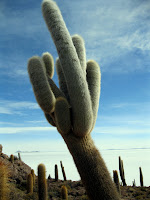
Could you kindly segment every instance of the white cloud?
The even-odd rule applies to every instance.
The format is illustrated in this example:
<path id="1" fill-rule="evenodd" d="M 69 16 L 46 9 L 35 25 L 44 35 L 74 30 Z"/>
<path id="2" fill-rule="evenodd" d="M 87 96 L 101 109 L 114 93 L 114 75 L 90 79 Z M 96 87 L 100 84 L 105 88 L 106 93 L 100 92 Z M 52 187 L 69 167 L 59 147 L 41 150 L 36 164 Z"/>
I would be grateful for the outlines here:
<path id="1" fill-rule="evenodd" d="M 56 131 L 56 128 L 54 127 L 3 127 L 1 128 L 0 126 L 0 134 L 11 134 L 24 133 L 31 132 L 31 134 L 36 131 L 36 133 L 39 132 L 52 131 Z"/>
<path id="2" fill-rule="evenodd" d="M 12 101 L 4 100 L 0 100 L 0 113 L 3 114 L 22 114 L 22 110 L 27 109 L 25 110 L 30 110 L 39 109 L 39 107 L 37 103 L 30 102 L 26 101 Z"/>

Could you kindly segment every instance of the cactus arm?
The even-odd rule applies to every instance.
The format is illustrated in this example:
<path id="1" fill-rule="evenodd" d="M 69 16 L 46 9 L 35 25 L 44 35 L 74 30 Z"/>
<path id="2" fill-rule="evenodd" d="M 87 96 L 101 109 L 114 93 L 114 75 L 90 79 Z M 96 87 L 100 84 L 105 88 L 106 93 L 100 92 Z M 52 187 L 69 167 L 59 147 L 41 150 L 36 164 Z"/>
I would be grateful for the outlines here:
<path id="1" fill-rule="evenodd" d="M 64 74 L 69 94 L 71 107 L 72 107 L 73 122 L 73 126 L 74 132 L 76 135 L 81 137 L 89 133 L 91 129 L 92 125 L 92 119 L 93 117 L 92 112 L 92 108 L 90 96 L 87 83 L 82 69 L 76 51 L 69 33 L 64 22 L 60 12 L 56 4 L 52 1 L 48 0 L 44 0 L 42 4 L 42 9 L 45 20 L 52 37 L 57 49 Z"/>
<path id="2" fill-rule="evenodd" d="M 93 117 L 93 127 L 92 127 L 93 129 L 96 122 L 97 116 L 97 115 L 99 104 L 100 93 L 101 83 L 101 77 L 100 68 L 98 64 L 95 61 L 91 60 L 87 62 L 87 70 L 86 68 L 87 74 L 87 78 L 88 86 L 90 93 L 92 103 Z"/>
<path id="3" fill-rule="evenodd" d="M 54 61 L 52 55 L 47 52 L 46 52 L 42 54 L 42 58 L 44 62 L 46 70 L 47 73 L 50 78 L 52 78 L 54 74 Z"/>
<path id="4" fill-rule="evenodd" d="M 60 97 L 56 99 L 55 110 L 55 115 L 56 123 L 58 131 L 62 134 L 68 134 L 71 128 L 71 121 L 70 114 L 69 105 L 66 99 L 62 97 Z"/>
<path id="5" fill-rule="evenodd" d="M 52 116 L 50 114 L 44 113 L 45 116 L 47 120 L 52 126 L 56 127 L 55 120 L 53 120 Z"/>
<path id="6" fill-rule="evenodd" d="M 81 36 L 77 35 L 74 35 L 72 38 L 72 40 L 76 50 L 80 63 L 81 66 L 85 75 L 86 72 L 86 57 L 85 48 L 84 41 Z"/>
<path id="7" fill-rule="evenodd" d="M 63 72 L 61 64 L 59 58 L 57 58 L 56 63 L 56 70 L 58 77 L 60 90 L 63 92 L 66 97 L 68 101 L 69 102 L 70 102 L 68 92 L 66 81 L 64 76 L 64 72 Z"/>
<path id="8" fill-rule="evenodd" d="M 45 113 L 50 113 L 54 111 L 55 99 L 53 92 L 52 92 L 47 80 L 46 76 L 46 72 L 43 60 L 39 57 L 35 56 L 31 58 L 30 58 L 28 62 L 28 71 L 30 78 L 30 80 L 32 84 L 35 96 L 37 100 L 37 101 L 42 109 Z"/>
<path id="9" fill-rule="evenodd" d="M 64 139 L 73 158 L 86 190 L 89 198 L 91 200 L 118 200 L 120 199 L 119 195 L 107 169 L 102 157 L 101 156 L 99 152 L 96 148 L 94 143 L 89 134 L 83 138 L 80 138 L 76 137 L 72 134 L 68 134 L 67 137 L 65 135 Z"/>

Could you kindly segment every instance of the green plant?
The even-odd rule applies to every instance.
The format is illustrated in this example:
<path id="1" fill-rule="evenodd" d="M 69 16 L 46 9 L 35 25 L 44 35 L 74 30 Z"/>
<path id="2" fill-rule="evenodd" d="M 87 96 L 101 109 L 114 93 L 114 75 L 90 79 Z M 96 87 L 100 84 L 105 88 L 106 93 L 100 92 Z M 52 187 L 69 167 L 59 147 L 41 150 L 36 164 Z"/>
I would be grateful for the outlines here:
<path id="1" fill-rule="evenodd" d="M 33 193 L 33 178 L 32 174 L 28 174 L 27 179 L 27 193 L 33 194 L 31 193 Z"/>
<path id="2" fill-rule="evenodd" d="M 6 165 L 4 163 L 0 162 L 0 200 L 8 200 L 10 189 L 9 191 L 8 178 L 8 169 Z"/>
<path id="3" fill-rule="evenodd" d="M 113 170 L 113 176 L 114 182 L 116 185 L 117 189 L 120 195 L 120 185 L 119 181 L 118 172 L 117 170 Z"/>
<path id="4" fill-rule="evenodd" d="M 58 167 L 59 166 L 55 165 L 55 181 L 58 181 Z"/>
<path id="5" fill-rule="evenodd" d="M 32 168 L 31 172 L 33 179 L 33 187 L 35 184 L 35 174 L 33 169 Z"/>
<path id="6" fill-rule="evenodd" d="M 140 184 L 142 188 L 144 186 L 143 181 L 143 175 L 141 167 L 139 167 L 140 177 Z"/>
<path id="7" fill-rule="evenodd" d="M 46 172 L 45 165 L 43 164 L 39 164 L 38 167 L 38 192 L 39 200 L 47 200 L 47 185 L 46 176 Z"/>
<path id="8" fill-rule="evenodd" d="M 62 165 L 62 161 L 60 161 L 60 163 L 61 167 L 64 180 L 64 181 L 68 180 L 66 178 L 66 175 L 63 164 Z"/>
<path id="9" fill-rule="evenodd" d="M 61 195 L 62 199 L 68 200 L 68 194 L 67 187 L 63 185 L 61 188 Z"/>
<path id="10" fill-rule="evenodd" d="M 56 126 L 63 138 L 73 158 L 88 195 L 91 200 L 108 199 L 106 200 L 112 199 L 116 200 L 120 199 L 119 195 L 106 166 L 103 159 L 95 146 L 90 134 L 93 129 L 96 121 L 99 103 L 100 89 L 100 69 L 98 64 L 92 60 L 86 62 L 86 56 L 84 42 L 80 36 L 76 35 L 71 37 L 62 18 L 60 11 L 55 2 L 51 0 L 43 0 L 42 7 L 43 15 L 54 42 L 56 46 L 59 57 L 56 62 L 56 68 L 58 76 L 60 88 L 57 87 L 52 79 L 54 70 L 53 59 L 49 53 L 44 53 L 41 57 L 35 56 L 29 59 L 28 64 L 28 71 L 33 88 L 34 93 L 37 100 L 47 119 L 52 126 Z"/>
<path id="11" fill-rule="evenodd" d="M 0 144 L 0 153 L 2 153 L 3 146 Z"/>
<path id="12" fill-rule="evenodd" d="M 123 160 L 122 161 L 120 155 L 119 158 L 119 170 L 121 179 L 124 187 L 125 185 L 126 187 L 126 183 L 124 171 Z"/>
<path id="13" fill-rule="evenodd" d="M 10 158 L 11 163 L 14 163 L 14 155 L 12 154 L 11 153 Z"/>

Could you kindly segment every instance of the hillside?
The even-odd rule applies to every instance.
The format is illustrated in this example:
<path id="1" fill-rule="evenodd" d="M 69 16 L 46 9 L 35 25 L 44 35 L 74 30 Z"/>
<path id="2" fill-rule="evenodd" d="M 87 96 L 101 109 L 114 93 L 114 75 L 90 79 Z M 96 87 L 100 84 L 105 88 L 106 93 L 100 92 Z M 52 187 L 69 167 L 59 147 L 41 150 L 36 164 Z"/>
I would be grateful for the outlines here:
<path id="1" fill-rule="evenodd" d="M 14 157 L 14 161 L 11 161 L 10 157 L 5 154 L 1 153 L 0 156 L 0 163 L 5 164 L 7 168 L 9 173 L 8 184 L 8 191 L 9 189 L 8 195 L 10 200 L 33 200 L 31 199 L 36 200 L 38 199 L 37 190 L 38 192 L 37 181 L 37 176 L 36 179 L 33 194 L 27 194 L 27 175 L 32 172 L 31 171 L 31 167 L 30 167 L 22 161 L 20 160 L 16 157 Z M 88 199 L 84 188 L 81 181 L 70 181 L 72 180 L 64 181 L 61 180 L 55 181 L 55 179 L 49 178 L 51 179 L 47 179 L 48 191 L 48 199 L 53 200 L 57 200 L 61 199 L 61 186 L 64 185 L 67 187 L 68 191 L 68 199 L 71 200 L 84 200 Z M 125 187 L 121 186 L 121 198 L 125 200 L 126 199 L 130 200 L 135 199 L 140 200 L 145 199 L 150 200 L 150 187 L 137 187 L 127 186 Z"/>

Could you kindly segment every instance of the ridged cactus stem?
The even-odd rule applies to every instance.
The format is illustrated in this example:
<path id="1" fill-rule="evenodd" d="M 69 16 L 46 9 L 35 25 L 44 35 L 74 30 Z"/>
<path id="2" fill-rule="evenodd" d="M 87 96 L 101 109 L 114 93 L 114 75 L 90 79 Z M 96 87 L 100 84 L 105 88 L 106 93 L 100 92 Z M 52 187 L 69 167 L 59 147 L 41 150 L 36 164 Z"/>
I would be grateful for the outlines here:
<path id="1" fill-rule="evenodd" d="M 28 174 L 27 179 L 27 193 L 33 194 L 31 193 L 33 193 L 33 178 L 32 174 Z"/>
<path id="2" fill-rule="evenodd" d="M 18 153 L 18 157 L 21 162 L 21 156 L 19 151 Z"/>
<path id="3" fill-rule="evenodd" d="M 38 192 L 39 200 L 47 200 L 47 188 L 46 173 L 46 169 L 44 164 L 40 164 L 39 166 L 38 164 Z"/>
<path id="4" fill-rule="evenodd" d="M 13 165 L 14 163 L 14 155 L 12 153 L 10 156 L 10 160 Z"/>
<path id="5" fill-rule="evenodd" d="M 67 187 L 63 185 L 61 188 L 61 196 L 62 200 L 68 200 L 68 192 Z"/>
<path id="6" fill-rule="evenodd" d="M 121 179 L 124 187 L 125 185 L 126 187 L 126 183 L 124 171 L 123 160 L 122 161 L 120 155 L 119 158 L 119 170 Z"/>
<path id="7" fill-rule="evenodd" d="M 63 164 L 62 165 L 62 161 L 60 161 L 60 163 L 61 167 L 64 180 L 64 181 L 68 180 L 66 178 L 66 175 Z"/>
<path id="8" fill-rule="evenodd" d="M 58 167 L 59 166 L 55 165 L 55 181 L 58 181 Z"/>
<path id="9" fill-rule="evenodd" d="M 67 139 L 65 139 L 65 141 L 71 154 L 72 154 L 73 158 L 84 185 L 87 193 L 90 200 L 119 200 L 120 198 L 119 193 L 118 193 L 114 183 L 113 182 L 111 177 L 105 164 L 103 159 L 98 150 L 95 146 L 93 141 L 90 135 L 86 136 L 82 139 L 72 136 L 72 134 L 69 134 Z"/>
<path id="10" fill-rule="evenodd" d="M 143 175 L 141 167 L 139 167 L 140 177 L 140 184 L 142 188 L 144 186 L 143 181 Z"/>
<path id="11" fill-rule="evenodd" d="M 35 184 L 35 174 L 33 169 L 32 168 L 31 172 L 33 179 L 33 187 Z"/>
<path id="12" fill-rule="evenodd" d="M 113 170 L 113 176 L 114 182 L 116 186 L 119 193 L 120 195 L 120 185 L 119 181 L 118 172 L 117 170 Z"/>

